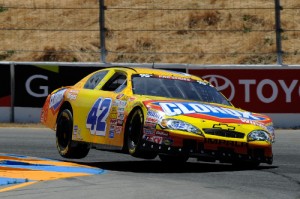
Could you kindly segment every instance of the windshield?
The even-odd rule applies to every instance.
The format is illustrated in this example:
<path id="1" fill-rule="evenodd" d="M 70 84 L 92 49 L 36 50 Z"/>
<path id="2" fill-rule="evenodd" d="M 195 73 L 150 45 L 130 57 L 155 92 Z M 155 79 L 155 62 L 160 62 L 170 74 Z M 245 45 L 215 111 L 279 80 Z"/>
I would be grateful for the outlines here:
<path id="1" fill-rule="evenodd" d="M 154 96 L 158 96 L 170 98 L 184 99 L 188 100 L 201 101 L 205 102 L 222 104 L 227 105 L 231 105 L 225 97 L 213 87 L 200 81 L 193 80 L 186 78 L 179 79 L 174 77 L 162 77 L 151 75 L 146 75 L 140 74 L 142 75 L 133 75 L 132 78 L 133 92 L 134 94 Z"/>

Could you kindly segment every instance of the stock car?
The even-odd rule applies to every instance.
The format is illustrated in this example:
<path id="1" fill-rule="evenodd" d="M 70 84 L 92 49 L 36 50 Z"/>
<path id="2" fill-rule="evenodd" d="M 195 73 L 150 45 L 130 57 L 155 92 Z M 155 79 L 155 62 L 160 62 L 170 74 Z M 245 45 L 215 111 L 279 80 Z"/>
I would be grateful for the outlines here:
<path id="1" fill-rule="evenodd" d="M 47 98 L 42 109 L 41 118 L 42 123 L 56 132 L 56 144 L 59 154 L 66 158 L 84 158 L 91 148 L 95 149 L 124 152 L 138 158 L 152 159 L 158 156 L 163 162 L 184 162 L 191 158 L 196 158 L 200 161 L 216 161 L 235 164 L 257 166 L 261 163 L 272 164 L 273 159 L 272 146 L 275 139 L 273 124 L 271 118 L 265 115 L 251 112 L 236 108 L 212 85 L 199 77 L 183 73 L 171 71 L 147 68 L 123 67 L 109 67 L 92 73 L 74 85 L 59 88 L 51 93 Z"/>

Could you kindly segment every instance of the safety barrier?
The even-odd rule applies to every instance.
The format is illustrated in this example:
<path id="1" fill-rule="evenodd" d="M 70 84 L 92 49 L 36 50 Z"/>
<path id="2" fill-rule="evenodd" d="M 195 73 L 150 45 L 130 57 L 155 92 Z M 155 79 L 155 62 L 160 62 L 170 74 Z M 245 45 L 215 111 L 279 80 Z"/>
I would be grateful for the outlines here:
<path id="1" fill-rule="evenodd" d="M 202 77 L 210 82 L 216 87 L 237 107 L 254 112 L 265 113 L 271 116 L 274 120 L 275 126 L 285 128 L 296 128 L 300 127 L 300 108 L 299 104 L 300 98 L 300 66 L 295 65 L 283 67 L 279 65 L 205 65 L 175 64 L 147 64 L 97 63 L 37 62 L 0 62 L 0 83 L 1 87 L 0 94 L 0 122 L 39 122 L 40 112 L 46 97 L 53 90 L 62 86 L 72 85 L 88 74 L 94 71 L 105 67 L 118 66 L 146 67 L 173 70 L 190 73 Z"/>

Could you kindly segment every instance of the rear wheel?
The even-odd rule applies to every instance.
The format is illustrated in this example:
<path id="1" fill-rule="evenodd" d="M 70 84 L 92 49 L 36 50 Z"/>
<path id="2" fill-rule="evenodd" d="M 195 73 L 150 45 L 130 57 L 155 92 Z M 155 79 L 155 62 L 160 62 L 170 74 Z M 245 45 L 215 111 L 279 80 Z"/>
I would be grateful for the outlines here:
<path id="1" fill-rule="evenodd" d="M 57 121 L 56 138 L 56 145 L 59 153 L 62 157 L 67 158 L 77 158 L 75 159 L 83 158 L 87 155 L 90 149 L 89 145 L 85 143 L 81 143 L 72 141 L 73 123 L 73 119 L 72 112 L 68 109 L 64 109 L 59 113 Z"/>
<path id="2" fill-rule="evenodd" d="M 143 114 L 141 109 L 137 108 L 130 115 L 128 121 L 127 119 L 126 128 L 126 133 L 125 144 L 127 147 L 129 154 L 135 157 L 147 159 L 154 159 L 157 155 L 156 153 L 149 151 L 145 151 L 141 149 L 141 143 L 143 132 L 144 119 Z"/>

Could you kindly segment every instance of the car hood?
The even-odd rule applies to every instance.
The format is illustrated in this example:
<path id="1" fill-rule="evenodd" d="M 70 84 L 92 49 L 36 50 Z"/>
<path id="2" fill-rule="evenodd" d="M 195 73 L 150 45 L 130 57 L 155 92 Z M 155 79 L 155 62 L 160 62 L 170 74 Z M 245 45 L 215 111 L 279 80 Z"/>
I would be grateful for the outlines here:
<path id="1" fill-rule="evenodd" d="M 217 122 L 222 123 L 236 123 L 241 124 L 243 123 L 248 124 L 252 124 L 256 126 L 265 125 L 272 123 L 271 118 L 265 115 L 251 112 L 240 109 L 230 106 L 216 104 L 212 103 L 208 103 L 191 101 L 185 101 L 163 100 L 148 100 L 143 102 L 148 109 L 150 109 L 158 111 L 163 112 L 166 117 L 176 117 L 186 118 L 185 120 L 189 118 L 208 120 Z"/>

